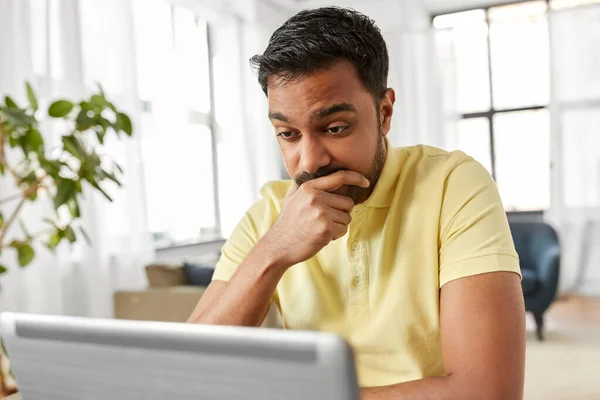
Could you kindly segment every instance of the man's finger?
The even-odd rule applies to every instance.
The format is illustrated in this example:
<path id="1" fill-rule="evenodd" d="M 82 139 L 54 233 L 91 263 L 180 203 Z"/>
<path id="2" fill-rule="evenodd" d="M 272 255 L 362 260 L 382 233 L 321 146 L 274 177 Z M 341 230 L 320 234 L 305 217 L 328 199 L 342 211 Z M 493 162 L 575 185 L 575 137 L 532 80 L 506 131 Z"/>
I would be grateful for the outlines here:
<path id="1" fill-rule="evenodd" d="M 322 177 L 306 182 L 316 189 L 326 191 L 334 191 L 344 185 L 348 185 L 359 186 L 365 188 L 369 187 L 370 183 L 365 176 L 355 171 L 345 170 L 341 170 L 327 176 Z"/>
<path id="2" fill-rule="evenodd" d="M 348 229 L 348 225 L 336 223 L 333 223 L 332 232 L 332 240 L 336 240 L 342 237 L 347 233 Z"/>
<path id="3" fill-rule="evenodd" d="M 349 213 L 351 212 L 354 206 L 354 201 L 349 197 L 332 193 L 325 192 L 323 194 L 323 198 L 325 202 L 329 207 Z"/>
<path id="4" fill-rule="evenodd" d="M 349 213 L 342 211 L 329 207 L 328 209 L 328 213 L 329 217 L 333 222 L 344 225 L 348 225 L 352 222 L 352 218 Z"/>

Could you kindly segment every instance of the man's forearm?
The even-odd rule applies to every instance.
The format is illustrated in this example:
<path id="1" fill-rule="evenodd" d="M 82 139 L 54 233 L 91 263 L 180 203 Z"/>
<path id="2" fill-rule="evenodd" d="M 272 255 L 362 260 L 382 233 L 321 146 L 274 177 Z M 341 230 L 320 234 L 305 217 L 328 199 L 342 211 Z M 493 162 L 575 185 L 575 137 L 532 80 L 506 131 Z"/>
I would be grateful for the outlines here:
<path id="1" fill-rule="evenodd" d="M 384 387 L 365 388 L 361 389 L 361 400 L 485 400 L 518 400 L 519 398 L 508 393 L 510 385 L 508 384 L 504 387 L 491 387 L 483 382 L 476 379 L 470 380 L 459 380 L 452 376 L 446 377 L 431 377 Z"/>
<path id="2" fill-rule="evenodd" d="M 457 396 L 452 389 L 450 380 L 445 377 L 427 378 L 389 386 L 369 388 L 365 388 L 361 389 L 361 400 L 458 400 L 456 399 L 467 400 Z"/>
<path id="3" fill-rule="evenodd" d="M 269 238 L 263 238 L 249 254 L 216 298 L 201 310 L 192 315 L 189 322 L 203 324 L 242 326 L 259 326 L 268 310 L 273 295 L 278 283 L 287 267 L 279 262 L 277 255 L 270 246 Z"/>

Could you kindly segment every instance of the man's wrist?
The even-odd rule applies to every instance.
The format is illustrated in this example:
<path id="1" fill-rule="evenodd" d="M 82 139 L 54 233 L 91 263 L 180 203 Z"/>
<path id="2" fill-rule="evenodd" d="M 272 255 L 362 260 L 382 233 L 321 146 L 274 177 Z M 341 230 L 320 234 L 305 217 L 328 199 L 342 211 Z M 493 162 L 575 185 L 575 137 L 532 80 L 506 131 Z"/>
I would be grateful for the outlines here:
<path id="1" fill-rule="evenodd" d="M 282 273 L 293 265 L 287 260 L 286 251 L 285 249 L 281 249 L 271 232 L 268 232 L 257 244 L 255 248 L 259 253 L 259 255 L 265 268 L 269 270 L 275 270 Z"/>

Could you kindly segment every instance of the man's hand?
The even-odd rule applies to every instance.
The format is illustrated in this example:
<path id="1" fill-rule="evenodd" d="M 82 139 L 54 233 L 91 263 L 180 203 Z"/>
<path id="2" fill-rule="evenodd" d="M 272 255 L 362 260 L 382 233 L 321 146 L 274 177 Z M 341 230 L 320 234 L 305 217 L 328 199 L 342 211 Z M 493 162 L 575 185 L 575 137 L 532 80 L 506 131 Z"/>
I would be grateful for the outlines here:
<path id="1" fill-rule="evenodd" d="M 340 238 L 346 234 L 351 218 L 350 213 L 354 205 L 353 200 L 349 197 L 331 193 L 345 185 L 352 185 L 366 188 L 371 183 L 361 174 L 354 171 L 342 170 L 329 175 L 306 182 L 299 187 L 294 185 L 284 201 L 281 213 L 278 219 L 266 236 L 274 251 L 283 256 L 282 264 L 290 266 L 295 265 L 312 257 L 333 240 Z"/>
<path id="2" fill-rule="evenodd" d="M 332 193 L 344 185 L 368 187 L 369 183 L 365 177 L 359 173 L 350 171 L 339 171 L 330 175 L 306 182 L 299 187 L 292 187 L 285 200 L 279 218 L 268 233 L 255 245 L 229 281 L 212 281 L 187 322 L 195 323 L 229 325 L 260 326 L 271 304 L 271 300 L 277 285 L 283 274 L 289 267 L 312 257 L 331 241 L 343 236 L 346 232 L 351 219 L 349 214 L 355 204 L 350 198 Z"/>

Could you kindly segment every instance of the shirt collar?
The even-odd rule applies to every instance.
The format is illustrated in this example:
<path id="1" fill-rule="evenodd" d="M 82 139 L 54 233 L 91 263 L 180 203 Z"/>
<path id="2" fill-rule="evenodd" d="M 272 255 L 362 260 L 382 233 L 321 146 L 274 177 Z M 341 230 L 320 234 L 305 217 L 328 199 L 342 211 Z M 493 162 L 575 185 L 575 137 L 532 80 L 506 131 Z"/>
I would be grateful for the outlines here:
<path id="1" fill-rule="evenodd" d="M 401 148 L 394 148 L 387 137 L 385 139 L 385 144 L 387 149 L 386 154 L 386 159 L 382 171 L 373 191 L 366 201 L 361 204 L 367 207 L 382 208 L 386 208 L 391 206 L 403 161 Z"/>

